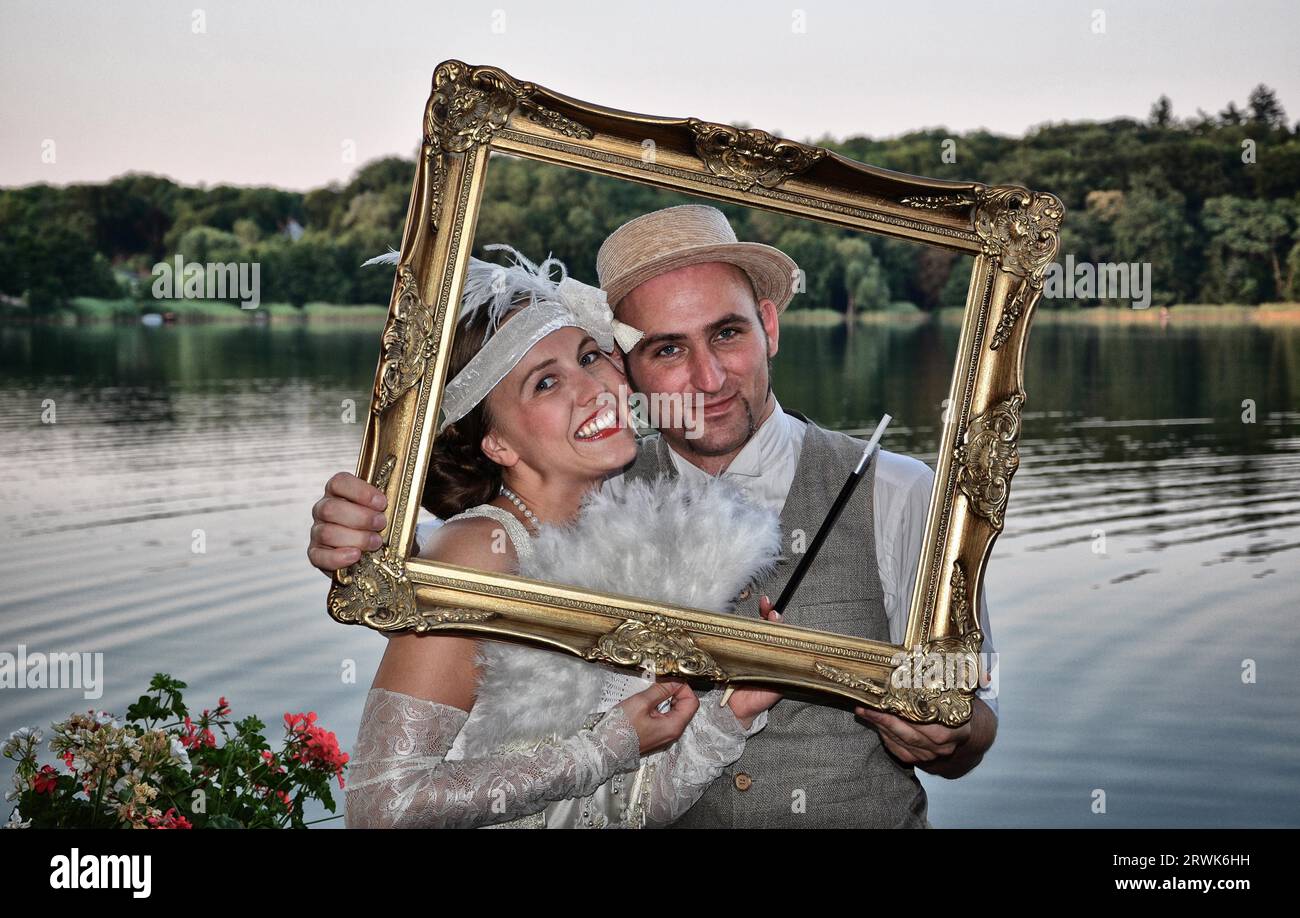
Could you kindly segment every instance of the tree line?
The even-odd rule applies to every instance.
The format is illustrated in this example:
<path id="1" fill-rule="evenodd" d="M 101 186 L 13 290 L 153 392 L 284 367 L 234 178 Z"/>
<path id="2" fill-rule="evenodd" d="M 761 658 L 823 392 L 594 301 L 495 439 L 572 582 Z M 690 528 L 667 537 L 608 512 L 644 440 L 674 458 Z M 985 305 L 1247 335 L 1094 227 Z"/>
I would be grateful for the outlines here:
<path id="1" fill-rule="evenodd" d="M 1158 99 L 1146 120 L 1044 123 L 1017 139 L 979 130 L 958 135 L 932 128 L 889 139 L 823 137 L 814 142 L 851 158 L 893 170 L 943 179 L 1020 184 L 1058 194 L 1068 208 L 1060 252 L 1081 263 L 1151 263 L 1153 304 L 1300 301 L 1300 122 L 1290 127 L 1276 92 L 1260 84 L 1244 106 L 1177 120 L 1168 97 Z M 258 262 L 264 302 L 388 303 L 392 271 L 359 267 L 362 261 L 400 243 L 415 161 L 393 156 L 364 164 L 349 182 L 301 192 L 262 187 L 186 187 L 163 177 L 132 172 L 104 183 L 0 189 L 0 295 L 40 311 L 54 309 L 79 296 L 149 300 L 153 266 L 180 254 L 187 263 Z M 927 310 L 964 303 L 970 263 L 954 253 L 722 203 L 740 238 L 779 246 L 804 268 L 806 289 L 790 309 Z M 475 245 L 505 241 L 537 260 L 554 253 L 579 277 L 594 283 L 595 254 L 607 231 L 642 212 L 695 199 L 647 186 L 500 155 L 490 165 Z M 1043 303 L 1068 308 L 1110 305 L 1092 297 Z"/>

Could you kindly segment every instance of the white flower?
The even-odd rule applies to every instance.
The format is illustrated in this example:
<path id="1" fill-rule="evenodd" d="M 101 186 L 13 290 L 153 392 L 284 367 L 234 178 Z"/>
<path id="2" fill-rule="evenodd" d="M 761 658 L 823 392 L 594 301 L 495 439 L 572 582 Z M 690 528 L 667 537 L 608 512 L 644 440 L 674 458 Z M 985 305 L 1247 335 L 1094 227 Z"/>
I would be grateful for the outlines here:
<path id="1" fill-rule="evenodd" d="M 40 743 L 43 738 L 42 732 L 37 728 L 24 726 L 10 733 L 2 748 L 0 753 L 7 757 L 12 755 L 22 746 L 29 743 L 33 746 Z"/>
<path id="2" fill-rule="evenodd" d="M 19 829 L 31 827 L 31 820 L 22 821 L 20 811 L 16 807 L 12 813 L 8 822 L 1 828 L 10 829 Z"/>
<path id="3" fill-rule="evenodd" d="M 172 759 L 185 767 L 189 767 L 191 764 L 186 748 L 178 737 L 172 736 L 171 741 L 170 755 Z"/>

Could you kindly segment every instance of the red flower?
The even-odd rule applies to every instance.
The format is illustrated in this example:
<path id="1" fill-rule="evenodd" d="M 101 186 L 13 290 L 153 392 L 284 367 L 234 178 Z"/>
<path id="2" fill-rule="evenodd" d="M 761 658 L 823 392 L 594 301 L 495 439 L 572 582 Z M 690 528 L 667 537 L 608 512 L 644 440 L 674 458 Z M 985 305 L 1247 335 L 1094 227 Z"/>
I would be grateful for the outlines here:
<path id="1" fill-rule="evenodd" d="M 215 747 L 216 743 L 214 735 L 210 729 L 205 726 L 201 731 L 197 730 L 190 717 L 186 716 L 184 720 L 185 729 L 180 737 L 180 741 L 187 749 L 199 746 Z"/>
<path id="2" fill-rule="evenodd" d="M 62 758 L 69 770 L 75 773 L 75 769 L 73 765 L 74 755 L 71 751 L 68 751 L 63 754 Z"/>
<path id="3" fill-rule="evenodd" d="M 218 706 L 216 710 L 216 716 L 226 716 L 231 713 L 231 709 L 224 695 L 219 698 Z"/>
<path id="4" fill-rule="evenodd" d="M 287 730 L 292 733 L 302 733 L 307 731 L 314 723 L 317 717 L 315 712 L 293 714 L 285 713 L 284 719 Z"/>
<path id="5" fill-rule="evenodd" d="M 348 762 L 349 756 L 340 750 L 335 734 L 320 727 L 311 726 L 299 735 L 301 743 L 294 757 L 300 762 L 311 768 L 335 775 L 339 780 L 340 789 L 344 786 L 342 775 L 344 765 Z"/>
<path id="6" fill-rule="evenodd" d="M 53 767 L 49 765 L 44 765 L 37 774 L 33 776 L 33 791 L 38 794 L 47 793 L 53 795 L 57 782 L 57 773 Z"/>
<path id="7" fill-rule="evenodd" d="M 274 755 L 268 750 L 263 750 L 260 755 L 264 760 L 269 771 L 273 773 L 284 773 L 287 769 L 282 765 L 276 763 Z"/>
<path id="8" fill-rule="evenodd" d="M 181 814 L 176 813 L 175 807 L 170 807 L 162 818 L 154 817 L 147 817 L 146 821 L 152 829 L 193 829 L 192 824 Z"/>

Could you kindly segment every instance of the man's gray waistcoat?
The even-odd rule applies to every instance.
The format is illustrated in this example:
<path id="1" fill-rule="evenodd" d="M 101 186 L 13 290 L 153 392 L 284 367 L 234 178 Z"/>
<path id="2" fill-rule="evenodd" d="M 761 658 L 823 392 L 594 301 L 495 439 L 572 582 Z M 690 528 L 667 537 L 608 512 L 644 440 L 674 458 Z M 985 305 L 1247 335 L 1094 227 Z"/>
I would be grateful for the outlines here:
<path id="1" fill-rule="evenodd" d="M 899 763 L 882 744 L 876 730 L 854 716 L 851 705 L 825 696 L 810 697 L 789 693 L 770 710 L 767 727 L 748 740 L 742 757 L 713 782 L 701 798 L 673 828 L 850 828 L 929 827 L 926 794 L 912 767 Z M 786 623 L 888 642 L 890 638 L 877 564 L 872 505 L 875 465 L 873 461 L 782 618 Z M 737 606 L 737 614 L 758 619 L 758 597 L 765 593 L 775 602 L 799 560 L 791 544 L 801 534 L 802 545 L 810 544 L 838 492 L 863 453 L 864 441 L 808 423 L 795 474 L 780 517 L 783 539 L 783 558 L 770 576 L 754 584 Z M 626 474 L 630 480 L 677 475 L 665 441 L 657 434 L 642 439 L 636 460 Z"/>

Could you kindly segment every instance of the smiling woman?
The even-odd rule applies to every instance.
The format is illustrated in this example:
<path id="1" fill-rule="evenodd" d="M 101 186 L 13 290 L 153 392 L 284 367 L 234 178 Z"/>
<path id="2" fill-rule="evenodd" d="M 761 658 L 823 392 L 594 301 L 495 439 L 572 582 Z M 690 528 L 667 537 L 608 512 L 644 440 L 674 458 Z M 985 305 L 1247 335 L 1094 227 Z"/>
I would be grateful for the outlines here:
<path id="1" fill-rule="evenodd" d="M 591 483 L 622 468 L 635 458 L 634 434 L 627 424 L 626 386 L 618 358 L 605 356 L 590 335 L 577 328 L 563 328 L 541 340 L 490 395 L 493 423 L 481 446 L 485 454 L 503 469 L 507 482 L 516 492 L 536 494 L 541 501 L 544 488 L 554 493 L 561 481 L 572 481 L 573 499 L 558 496 L 566 507 L 575 508 Z M 543 477 L 552 479 L 548 487 L 543 485 Z"/>
<path id="2" fill-rule="evenodd" d="M 536 465 L 521 460 L 532 456 L 538 443 L 537 428 L 563 426 L 582 413 L 572 429 L 574 444 L 587 441 L 578 432 L 608 405 L 618 408 L 616 418 L 627 418 L 626 404 L 615 405 L 616 393 L 622 388 L 621 361 L 616 352 L 605 354 L 588 331 L 574 326 L 561 326 L 535 342 L 522 342 L 528 347 L 493 389 L 453 422 L 446 424 L 432 445 L 422 501 L 425 508 L 442 520 L 499 497 L 507 469 L 512 469 L 513 490 L 531 494 L 537 489 L 532 479 Z M 482 346 L 497 328 L 515 330 L 513 323 L 527 300 L 517 301 L 496 321 L 488 310 L 467 310 L 459 322 L 448 371 L 449 379 L 466 381 L 461 390 L 467 391 L 472 378 L 491 378 L 500 375 L 481 362 Z M 600 475 L 629 463 L 635 451 L 629 428 L 610 426 L 604 440 L 621 433 L 622 449 L 589 457 Z M 558 500 L 575 509 L 582 489 Z M 485 277 L 500 277 L 497 271 L 484 267 Z M 557 438 L 541 438 L 541 442 L 553 444 Z M 502 351 L 505 360 L 516 356 Z"/>
<path id="3" fill-rule="evenodd" d="M 526 513 L 562 520 L 571 518 L 592 484 L 629 464 L 635 457 L 634 435 L 630 427 L 621 357 L 611 342 L 613 319 L 604 316 L 604 325 L 581 317 L 554 302 L 561 290 L 536 285 L 557 262 L 550 260 L 537 267 L 515 252 L 518 261 L 511 272 L 479 262 L 466 290 L 449 375 L 442 430 L 433 443 L 424 492 L 424 507 L 443 520 L 477 505 L 493 502 L 502 509 L 521 513 L 526 499 L 533 507 Z M 482 284 L 491 284 L 492 309 L 474 308 Z M 619 322 L 626 341 L 637 335 Z M 607 339 L 603 350 L 593 331 Z"/>

